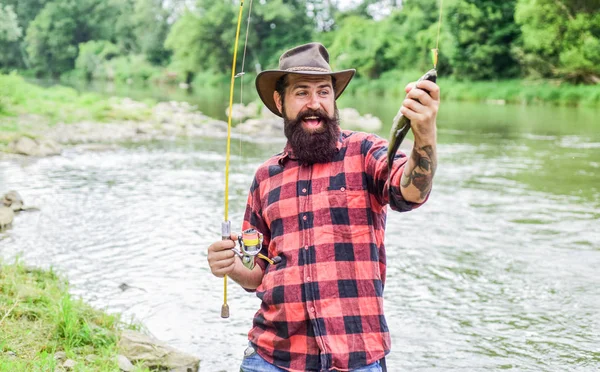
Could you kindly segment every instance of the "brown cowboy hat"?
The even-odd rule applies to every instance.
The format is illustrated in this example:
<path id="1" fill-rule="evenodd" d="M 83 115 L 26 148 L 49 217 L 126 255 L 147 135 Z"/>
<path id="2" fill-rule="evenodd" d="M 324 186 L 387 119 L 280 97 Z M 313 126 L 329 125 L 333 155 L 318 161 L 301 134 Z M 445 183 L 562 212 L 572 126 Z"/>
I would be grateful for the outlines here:
<path id="1" fill-rule="evenodd" d="M 273 96 L 276 86 L 277 81 L 283 76 L 287 74 L 310 75 L 329 75 L 335 78 L 335 83 L 334 90 L 336 99 L 341 95 L 354 75 L 356 70 L 350 69 L 337 72 L 333 72 L 329 64 L 329 54 L 325 47 L 319 43 L 311 43 L 298 46 L 283 53 L 279 61 L 279 69 L 275 70 L 266 70 L 258 74 L 255 82 L 258 93 L 261 99 L 268 109 L 278 116 L 282 116 L 278 109 Z"/>

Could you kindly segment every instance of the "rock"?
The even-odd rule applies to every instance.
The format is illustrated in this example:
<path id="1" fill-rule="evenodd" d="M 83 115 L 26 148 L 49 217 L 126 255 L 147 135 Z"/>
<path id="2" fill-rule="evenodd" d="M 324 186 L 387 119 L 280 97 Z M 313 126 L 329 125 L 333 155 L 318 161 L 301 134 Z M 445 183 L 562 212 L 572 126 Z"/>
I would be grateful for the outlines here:
<path id="1" fill-rule="evenodd" d="M 282 118 L 274 114 L 263 105 L 258 116 L 255 116 L 236 126 L 235 132 L 248 136 L 262 139 L 281 140 L 285 139 L 283 127 L 284 127 L 283 120 Z"/>
<path id="2" fill-rule="evenodd" d="M 134 370 L 135 368 L 128 358 L 123 355 L 118 355 L 117 357 L 118 367 L 119 367 L 121 371 L 130 372 Z"/>
<path id="3" fill-rule="evenodd" d="M 29 156 L 45 156 L 60 155 L 62 150 L 60 146 L 54 141 L 49 139 L 38 140 L 27 137 L 21 137 L 9 143 L 9 150 L 17 154 Z"/>
<path id="4" fill-rule="evenodd" d="M 4 354 L 6 355 L 11 359 L 13 359 L 17 357 L 17 354 L 13 351 L 8 351 Z"/>
<path id="5" fill-rule="evenodd" d="M 245 106 L 241 103 L 233 104 L 232 109 L 232 120 L 242 120 L 248 118 L 256 118 L 259 113 L 259 106 L 257 102 L 251 102 Z M 225 113 L 226 116 L 229 116 L 229 108 L 226 108 Z"/>
<path id="6" fill-rule="evenodd" d="M 119 351 L 133 363 L 142 362 L 147 367 L 151 369 L 165 369 L 175 372 L 197 372 L 199 368 L 200 359 L 194 356 L 180 352 L 162 342 L 144 334 L 131 330 L 124 330 L 121 335 L 118 345 Z"/>
<path id="7" fill-rule="evenodd" d="M 76 363 L 75 361 L 71 359 L 67 359 L 62 365 L 62 367 L 68 370 L 72 370 L 75 367 Z"/>
<path id="8" fill-rule="evenodd" d="M 89 363 L 94 363 L 98 358 L 98 356 L 93 354 L 90 354 L 85 357 L 85 361 Z"/>
<path id="9" fill-rule="evenodd" d="M 64 351 L 59 351 L 54 354 L 54 359 L 58 362 L 62 362 L 66 360 L 67 359 L 66 354 Z"/>
<path id="10" fill-rule="evenodd" d="M 0 206 L 4 206 L 10 208 L 15 212 L 19 211 L 32 210 L 39 210 L 39 208 L 32 206 L 25 206 L 22 198 L 18 192 L 11 190 L 3 196 Z"/>
<path id="11" fill-rule="evenodd" d="M 14 217 L 14 212 L 11 208 L 3 206 L 0 206 L 0 230 L 2 230 L 8 226 L 12 224 Z"/>
<path id="12" fill-rule="evenodd" d="M 339 109 L 340 120 L 340 124 L 342 128 L 347 129 L 358 130 L 368 132 L 378 132 L 382 127 L 382 123 L 380 119 L 369 114 L 362 116 L 360 114 L 356 109 L 350 108 Z"/>
<path id="13" fill-rule="evenodd" d="M 23 200 L 21 196 L 17 191 L 11 190 L 3 196 L 2 201 L 3 205 L 7 207 L 10 207 L 13 211 L 17 211 L 22 209 L 23 205 Z"/>

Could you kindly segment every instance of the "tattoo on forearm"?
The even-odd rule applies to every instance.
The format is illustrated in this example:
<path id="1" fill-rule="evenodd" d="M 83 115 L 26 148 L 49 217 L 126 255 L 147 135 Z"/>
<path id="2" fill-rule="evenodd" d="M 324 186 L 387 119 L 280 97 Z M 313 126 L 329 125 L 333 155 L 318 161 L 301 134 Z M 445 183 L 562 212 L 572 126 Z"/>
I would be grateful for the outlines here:
<path id="1" fill-rule="evenodd" d="M 405 174 L 401 181 L 401 187 L 408 187 L 412 183 L 420 192 L 420 197 L 424 198 L 431 188 L 433 176 L 434 176 L 437 166 L 437 162 L 434 150 L 431 146 L 426 146 L 419 148 L 414 148 L 411 155 L 416 165 L 409 174 Z"/>

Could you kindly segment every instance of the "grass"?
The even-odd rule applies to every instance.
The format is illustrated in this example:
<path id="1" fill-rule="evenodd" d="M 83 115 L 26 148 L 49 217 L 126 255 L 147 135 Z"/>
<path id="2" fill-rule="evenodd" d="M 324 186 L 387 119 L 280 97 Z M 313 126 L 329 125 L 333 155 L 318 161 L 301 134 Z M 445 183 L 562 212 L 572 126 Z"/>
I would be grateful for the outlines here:
<path id="1" fill-rule="evenodd" d="M 0 372 L 55 371 L 60 363 L 54 359 L 55 352 L 64 351 L 67 358 L 77 362 L 73 371 L 119 371 L 117 363 L 117 345 L 120 327 L 140 328 L 124 324 L 118 315 L 107 314 L 91 307 L 80 300 L 73 299 L 68 291 L 68 284 L 52 270 L 48 271 L 27 267 L 17 261 L 13 264 L 0 263 Z M 136 366 L 138 372 L 148 370 Z"/>

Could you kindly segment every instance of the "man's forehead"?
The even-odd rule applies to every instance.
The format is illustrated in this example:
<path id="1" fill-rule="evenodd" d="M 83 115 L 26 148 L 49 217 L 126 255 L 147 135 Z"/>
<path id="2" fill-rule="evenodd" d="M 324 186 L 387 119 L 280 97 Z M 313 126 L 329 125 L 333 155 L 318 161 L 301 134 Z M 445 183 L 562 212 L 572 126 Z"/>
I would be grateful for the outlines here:
<path id="1" fill-rule="evenodd" d="M 319 83 L 327 83 L 331 84 L 332 80 L 330 75 L 303 75 L 290 74 L 288 77 L 288 84 L 291 88 L 296 85 L 300 85 L 303 83 L 312 83 L 310 84 Z"/>

